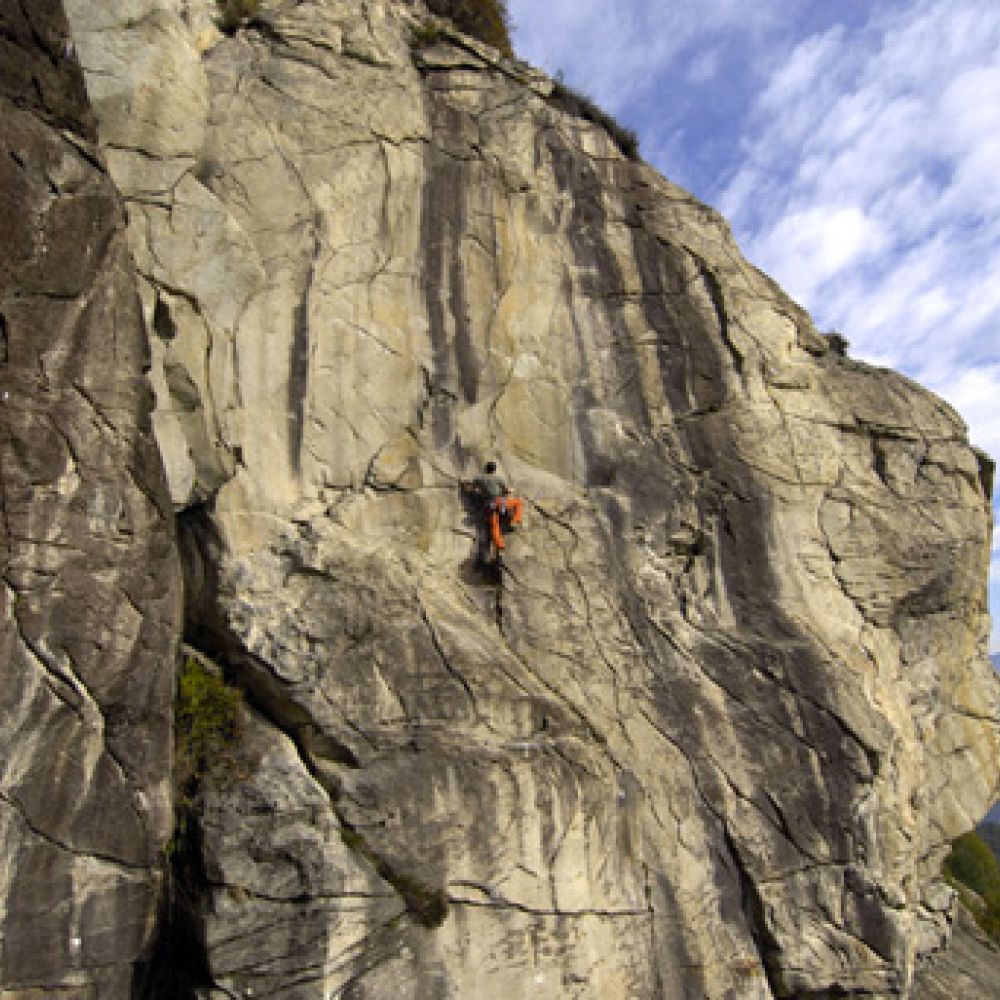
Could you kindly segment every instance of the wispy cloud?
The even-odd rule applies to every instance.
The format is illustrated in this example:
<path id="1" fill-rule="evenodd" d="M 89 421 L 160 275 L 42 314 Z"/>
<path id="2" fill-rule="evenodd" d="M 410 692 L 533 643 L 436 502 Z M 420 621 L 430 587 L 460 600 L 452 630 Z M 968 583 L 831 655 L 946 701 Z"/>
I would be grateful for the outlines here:
<path id="1" fill-rule="evenodd" d="M 633 0 L 614 4 L 601 0 L 550 0 L 542 5 L 533 0 L 509 0 L 517 51 L 521 56 L 551 72 L 562 71 L 570 83 L 583 89 L 614 114 L 642 116 L 645 102 L 658 99 L 664 112 L 684 98 L 684 90 L 676 87 L 665 94 L 661 88 L 666 78 L 702 85 L 714 79 L 723 54 L 717 43 L 714 54 L 704 42 L 714 38 L 717 42 L 728 32 L 738 32 L 744 37 L 760 34 L 780 20 L 783 4 L 778 0 L 762 0 L 750 8 L 739 0 L 675 0 L 669 4 L 654 0 Z"/>

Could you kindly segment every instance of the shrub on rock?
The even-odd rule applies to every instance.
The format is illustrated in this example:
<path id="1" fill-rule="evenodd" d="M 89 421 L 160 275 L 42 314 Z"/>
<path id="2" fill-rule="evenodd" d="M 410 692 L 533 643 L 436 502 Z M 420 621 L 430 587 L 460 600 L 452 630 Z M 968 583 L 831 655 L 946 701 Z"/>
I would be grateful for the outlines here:
<path id="1" fill-rule="evenodd" d="M 505 0 L 427 0 L 427 7 L 431 12 L 452 20 L 458 29 L 496 48 L 509 57 L 513 54 L 510 38 L 510 25 Z"/>

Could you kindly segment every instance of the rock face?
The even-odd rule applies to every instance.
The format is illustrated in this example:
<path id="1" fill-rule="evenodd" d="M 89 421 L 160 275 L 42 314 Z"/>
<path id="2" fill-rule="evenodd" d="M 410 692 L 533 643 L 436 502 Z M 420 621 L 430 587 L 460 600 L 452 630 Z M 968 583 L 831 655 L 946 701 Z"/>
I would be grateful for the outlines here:
<path id="1" fill-rule="evenodd" d="M 1000 949 L 984 935 L 964 907 L 958 906 L 948 949 L 931 957 L 917 975 L 913 995 L 923 1000 L 952 1000 L 956 997 L 994 997 L 997 992 L 997 968 L 1000 963 Z"/>
<path id="2" fill-rule="evenodd" d="M 0 266 L 0 537 L 3 547 L 0 809 L 0 997 L 127 997 L 140 959 L 151 941 L 161 880 L 159 854 L 173 827 L 170 764 L 173 665 L 180 619 L 180 577 L 169 497 L 150 422 L 152 397 L 143 372 L 148 359 L 120 198 L 98 159 L 94 124 L 62 9 L 52 0 L 33 0 L 32 4 L 0 3 L 0 216 L 4 235 Z"/>
<path id="3" fill-rule="evenodd" d="M 269 3 L 230 37 L 214 29 L 208 0 L 67 1 L 110 172 L 125 197 L 143 310 L 153 337 L 154 423 L 180 520 L 188 576 L 187 635 L 246 691 L 250 706 L 234 769 L 204 787 L 202 817 L 191 834 L 185 960 L 202 996 L 687 998 L 909 997 L 919 960 L 945 942 L 952 896 L 936 877 L 949 838 L 974 825 L 997 792 L 1000 691 L 984 655 L 992 464 L 968 448 L 965 426 L 945 404 L 902 377 L 840 357 L 793 302 L 741 257 L 723 220 L 643 164 L 626 159 L 602 129 L 566 114 L 545 77 L 428 19 L 420 4 L 369 0 Z M 480 517 L 457 486 L 491 457 L 527 503 L 499 576 L 476 565 Z"/>

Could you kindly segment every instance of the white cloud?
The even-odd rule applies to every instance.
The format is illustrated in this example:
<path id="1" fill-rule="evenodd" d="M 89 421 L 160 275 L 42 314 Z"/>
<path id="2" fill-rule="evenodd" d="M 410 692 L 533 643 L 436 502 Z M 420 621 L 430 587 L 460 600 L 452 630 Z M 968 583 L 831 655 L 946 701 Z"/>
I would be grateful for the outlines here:
<path id="1" fill-rule="evenodd" d="M 562 69 L 568 83 L 582 89 L 613 113 L 624 113 L 640 99 L 656 92 L 666 67 L 671 66 L 682 53 L 720 32 L 738 30 L 746 38 L 760 33 L 781 19 L 783 6 L 782 0 L 761 0 L 750 9 L 740 0 L 674 0 L 670 3 L 648 0 L 611 3 L 602 0 L 549 0 L 542 4 L 529 0 L 508 0 L 517 53 L 550 73 Z M 704 82 L 711 79 L 720 62 L 700 46 L 692 61 L 685 61 L 689 81 Z"/>
<path id="2" fill-rule="evenodd" d="M 763 109 L 785 112 L 793 107 L 800 111 L 813 99 L 818 88 L 823 87 L 828 67 L 842 46 L 844 31 L 839 25 L 822 34 L 807 39 L 796 47 L 790 59 L 775 72 L 766 88 L 759 98 L 759 106 Z M 830 86 L 827 78 L 825 86 Z"/>
<path id="3" fill-rule="evenodd" d="M 861 209 L 854 205 L 842 206 L 820 204 L 789 213 L 777 220 L 770 229 L 754 242 L 754 250 L 776 272 L 781 274 L 783 282 L 792 295 L 804 300 L 812 298 L 816 290 L 848 267 L 854 266 L 878 253 L 886 242 L 877 223 Z"/>
<path id="4" fill-rule="evenodd" d="M 952 369 L 932 387 L 956 408 L 970 424 L 974 431 L 973 438 L 976 445 L 989 454 L 1000 457 L 1000 422 L 995 418 L 1000 404 L 1000 362 L 978 368 Z"/>

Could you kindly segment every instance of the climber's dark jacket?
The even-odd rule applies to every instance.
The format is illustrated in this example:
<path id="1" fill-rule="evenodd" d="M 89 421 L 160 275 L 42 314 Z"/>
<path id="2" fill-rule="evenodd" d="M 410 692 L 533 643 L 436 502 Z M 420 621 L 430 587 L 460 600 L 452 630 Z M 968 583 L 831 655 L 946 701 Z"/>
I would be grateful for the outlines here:
<path id="1" fill-rule="evenodd" d="M 506 485 L 500 476 L 495 474 L 484 474 L 474 479 L 472 485 L 473 490 L 483 498 L 485 502 L 491 503 L 507 492 Z"/>
<path id="2" fill-rule="evenodd" d="M 515 527 L 521 524 L 523 513 L 523 504 L 520 499 L 512 495 L 501 477 L 495 474 L 486 473 L 478 477 L 469 484 L 463 483 L 463 487 L 470 490 L 483 501 L 484 511 L 490 538 L 498 553 L 504 550 L 505 544 L 501 527 L 501 516 L 506 516 L 508 524 Z"/>

